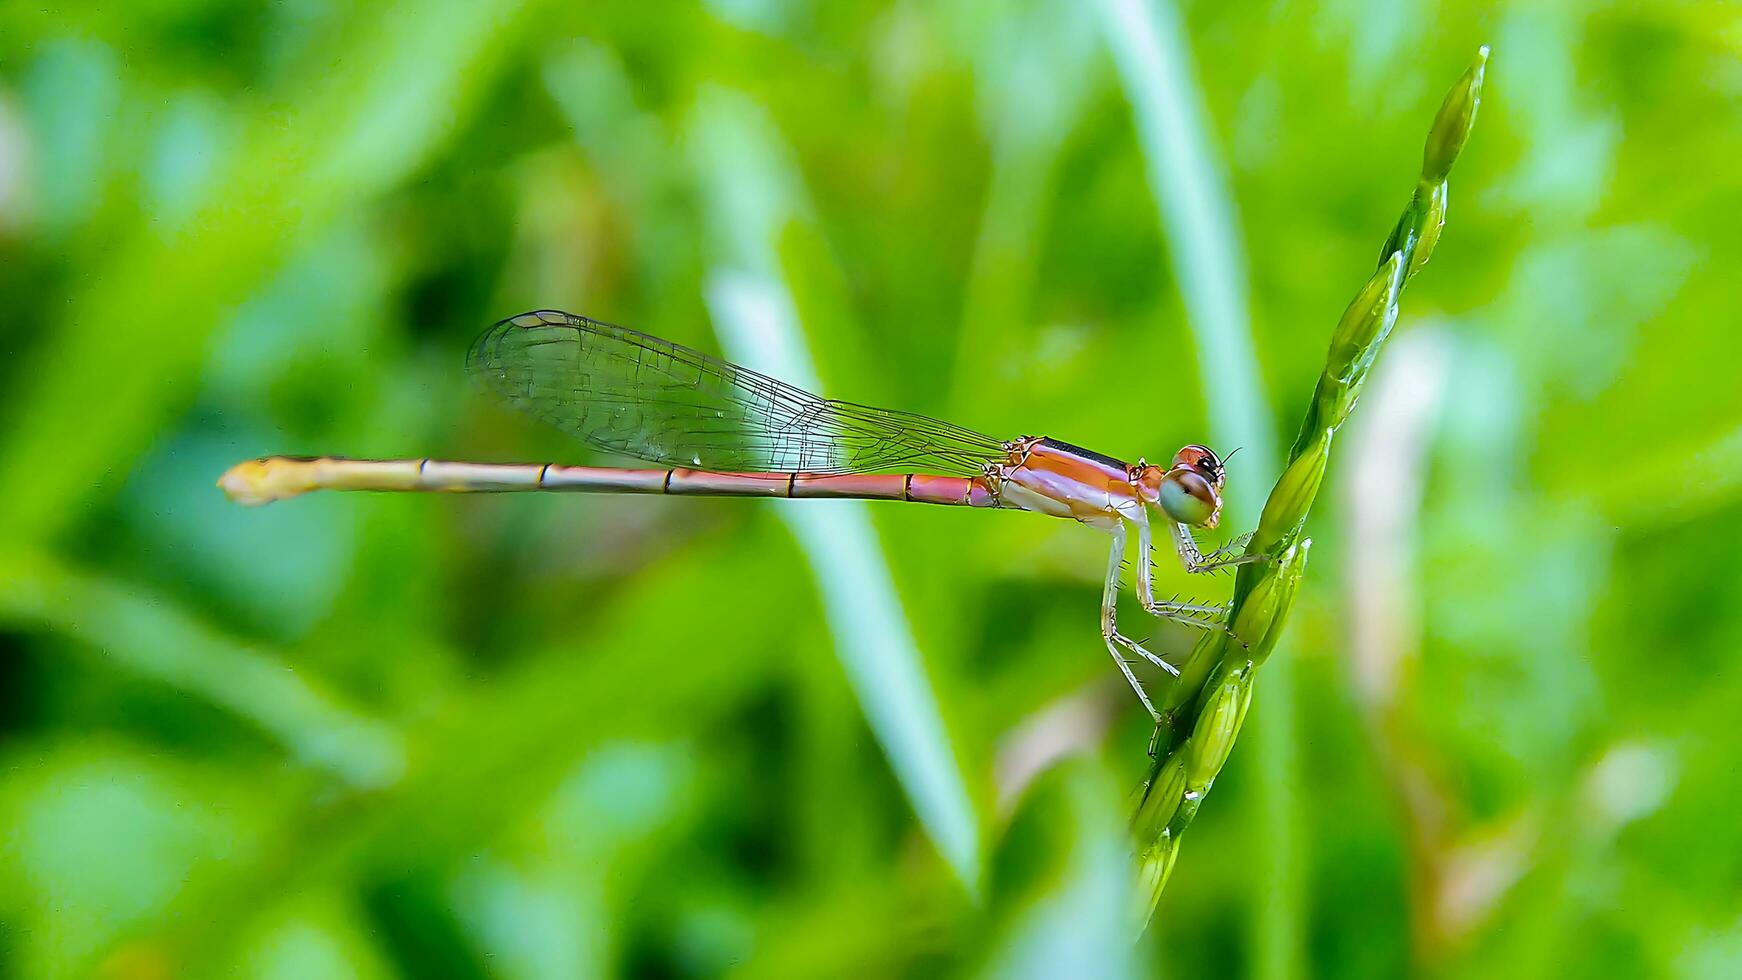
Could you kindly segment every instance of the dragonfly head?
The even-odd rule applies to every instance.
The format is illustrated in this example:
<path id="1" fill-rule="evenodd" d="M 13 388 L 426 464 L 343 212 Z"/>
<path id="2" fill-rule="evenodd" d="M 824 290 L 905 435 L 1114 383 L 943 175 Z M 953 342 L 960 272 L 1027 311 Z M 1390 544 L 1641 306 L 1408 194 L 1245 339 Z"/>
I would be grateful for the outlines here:
<path id="1" fill-rule="evenodd" d="M 1158 466 L 1145 466 L 1137 482 L 1145 500 L 1161 509 L 1174 521 L 1192 526 L 1214 529 L 1218 521 L 1221 507 L 1221 492 L 1225 484 L 1225 470 L 1222 461 L 1212 450 L 1196 444 L 1183 447 L 1175 456 L 1170 467 L 1165 470 Z"/>

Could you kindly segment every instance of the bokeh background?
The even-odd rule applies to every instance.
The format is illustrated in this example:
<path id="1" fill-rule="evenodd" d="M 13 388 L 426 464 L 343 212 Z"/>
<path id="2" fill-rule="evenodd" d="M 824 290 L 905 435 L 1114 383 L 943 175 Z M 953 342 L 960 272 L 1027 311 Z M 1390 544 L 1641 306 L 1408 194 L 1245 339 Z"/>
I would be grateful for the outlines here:
<path id="1" fill-rule="evenodd" d="M 660 4 L 150 0 L 146 3 L 0 6 L 0 977 L 1122 976 L 1742 976 L 1742 787 L 1735 776 L 1742 700 L 1742 394 L 1735 343 L 1742 253 L 1742 15 L 1733 4 L 1342 0 L 1247 5 L 1168 0 L 824 4 L 769 0 Z M 1288 637 L 1261 677 L 1246 733 L 1194 826 L 1149 932 L 1131 945 L 1122 826 L 1147 767 L 1145 718 L 1107 663 L 1095 622 L 1104 538 L 1043 517 L 910 506 L 625 498 L 318 495 L 251 511 L 227 504 L 212 483 L 231 461 L 271 452 L 608 462 L 492 404 L 465 382 L 464 348 L 492 320 L 530 308 L 567 307 L 741 359 L 854 400 L 925 411 L 1001 436 L 1038 432 L 1128 457 L 1164 458 L 1190 440 L 1233 449 L 1230 531 L 1249 525 L 1315 381 L 1328 334 L 1407 198 L 1439 98 L 1485 41 L 1494 45 L 1482 115 L 1452 182 L 1448 228 L 1338 449 L 1309 530 L 1317 543 Z M 1162 589 L 1219 600 L 1229 581 L 1193 582 L 1163 560 Z M 1182 652 L 1191 636 L 1138 624 L 1157 649 Z"/>

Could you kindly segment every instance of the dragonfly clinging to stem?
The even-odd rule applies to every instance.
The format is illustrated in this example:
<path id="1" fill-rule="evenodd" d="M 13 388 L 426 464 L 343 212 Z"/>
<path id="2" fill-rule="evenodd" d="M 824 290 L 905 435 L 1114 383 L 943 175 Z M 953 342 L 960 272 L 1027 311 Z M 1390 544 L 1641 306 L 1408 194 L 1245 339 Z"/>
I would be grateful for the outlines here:
<path id="1" fill-rule="evenodd" d="M 1165 466 L 1128 463 L 1040 435 L 1001 440 L 921 415 L 823 398 L 749 369 L 638 331 L 559 311 L 536 311 L 508 318 L 489 328 L 470 349 L 467 366 L 482 383 L 515 406 L 601 450 L 646 460 L 659 469 L 580 466 L 273 456 L 239 463 L 217 483 L 234 501 L 255 506 L 318 489 L 393 491 L 528 491 L 894 500 L 974 507 L 1020 509 L 1079 521 L 1112 536 L 1101 607 L 1101 630 L 1107 650 L 1152 717 L 1158 714 L 1133 669 L 1134 656 L 1176 675 L 1177 668 L 1118 630 L 1115 608 L 1127 538 L 1133 528 L 1137 537 L 1136 592 L 1142 607 L 1152 615 L 1208 629 L 1225 629 L 1220 606 L 1156 599 L 1153 588 L 1151 510 L 1158 511 L 1187 572 L 1204 572 L 1249 560 L 1201 552 L 1192 529 L 1214 529 L 1221 514 L 1224 462 L 1205 446 L 1187 445 Z"/>

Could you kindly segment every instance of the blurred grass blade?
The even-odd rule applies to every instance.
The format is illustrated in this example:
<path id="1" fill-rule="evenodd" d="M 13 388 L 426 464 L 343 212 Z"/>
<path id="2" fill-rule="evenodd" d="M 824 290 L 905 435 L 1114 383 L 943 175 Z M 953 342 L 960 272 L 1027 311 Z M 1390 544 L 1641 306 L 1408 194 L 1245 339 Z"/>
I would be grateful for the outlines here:
<path id="1" fill-rule="evenodd" d="M 1742 425 L 1737 425 L 1710 439 L 1651 449 L 1639 462 L 1645 472 L 1676 472 L 1682 477 L 1644 495 L 1629 481 L 1615 479 L 1612 471 L 1586 481 L 1579 496 L 1592 503 L 1610 520 L 1636 528 L 1651 528 L 1693 521 L 1742 498 Z"/>
<path id="2" fill-rule="evenodd" d="M 1124 913 L 1132 886 L 1131 869 L 1113 805 L 1119 796 L 1104 773 L 1080 757 L 1049 770 L 1036 781 L 1015 813 L 992 868 L 993 936 L 978 976 L 1046 980 L 1068 976 L 1110 980 L 1135 975 L 1132 947 Z"/>
<path id="3" fill-rule="evenodd" d="M 980 834 L 975 808 L 905 614 L 863 503 L 843 501 L 779 508 L 809 558 L 820 589 L 837 652 L 866 717 L 928 834 L 963 883 L 977 892 L 980 878 Z M 706 299 L 729 357 L 811 390 L 824 390 L 809 357 L 791 295 L 781 275 L 776 251 L 781 227 L 799 207 L 798 179 L 784 162 L 777 136 L 756 108 L 734 95 L 712 91 L 702 99 L 692 134 L 713 217 L 719 257 L 709 280 Z"/>
<path id="4" fill-rule="evenodd" d="M 1092 14 L 1074 0 L 1042 0 L 1021 5 L 987 4 L 944 7 L 960 20 L 966 59 L 973 65 L 977 116 L 990 147 L 990 171 L 967 279 L 962 288 L 963 306 L 952 377 L 951 412 L 988 412 L 990 398 L 1020 400 L 1019 385 L 981 385 L 987 372 L 1000 381 L 1016 377 L 1016 364 L 1028 362 L 1040 326 L 1030 312 L 1040 255 L 1047 242 L 1049 211 L 1057 195 L 1051 182 L 1068 139 L 1076 129 L 1097 78 L 1090 69 L 1099 48 Z"/>
<path id="5" fill-rule="evenodd" d="M 739 553 L 703 546 L 686 562 L 671 562 L 634 579 L 582 636 L 551 636 L 506 658 L 507 670 L 453 693 L 451 699 L 405 724 L 407 769 L 404 777 L 374 793 L 349 794 L 336 809 L 330 796 L 313 793 L 283 813 L 263 846 L 224 864 L 219 886 L 177 894 L 166 903 L 165 930 L 159 936 L 171 963 L 223 963 L 274 908 L 273 899 L 340 884 L 356 888 L 358 874 L 368 881 L 437 863 L 469 868 L 477 859 L 479 846 L 535 811 L 594 748 L 613 741 L 664 742 L 675 737 L 704 740 L 731 719 L 744 717 L 777 670 L 762 624 L 781 613 L 780 601 L 761 596 L 745 598 L 743 616 L 725 617 L 708 636 L 711 656 L 699 657 L 676 645 L 648 645 L 648 624 L 670 614 L 671 596 L 702 593 L 731 573 L 757 581 L 777 573 L 784 555 Z M 200 975 L 191 970 L 166 969 L 160 976 Z"/>
<path id="6" fill-rule="evenodd" d="M 90 577 L 44 557 L 12 552 L 0 558 L 0 620 L 54 630 L 93 646 L 107 658 L 135 672 L 204 699 L 244 719 L 287 747 L 296 759 L 332 771 L 356 788 L 377 788 L 397 780 L 405 766 L 404 747 L 394 729 L 342 704 L 335 694 L 321 689 L 312 678 L 264 652 L 249 648 L 176 611 L 165 599 L 142 596 L 137 588 Z"/>
<path id="7" fill-rule="evenodd" d="M 1196 345 L 1215 445 L 1243 448 L 1247 464 L 1230 480 L 1227 495 L 1230 525 L 1243 526 L 1259 511 L 1262 484 L 1276 464 L 1277 440 L 1264 399 L 1251 333 L 1245 259 L 1225 170 L 1214 148 L 1204 96 L 1193 71 L 1185 27 L 1172 0 L 1099 0 L 1108 42 L 1134 116 L 1170 256 Z M 1249 817 L 1261 825 L 1254 830 L 1257 873 L 1252 876 L 1252 904 L 1261 976 L 1288 977 L 1302 972 L 1300 841 L 1296 831 L 1294 690 L 1287 661 L 1270 676 L 1266 716 L 1256 729 L 1258 778 Z"/>
<path id="8" fill-rule="evenodd" d="M 524 4 L 405 1 L 365 15 L 345 34 L 348 46 L 319 59 L 276 94 L 283 101 L 266 111 L 185 229 L 164 229 L 149 221 L 113 247 L 111 264 L 80 273 L 86 284 L 43 329 L 48 332 L 32 366 L 15 375 L 25 383 L 7 394 L 9 427 L 0 446 L 0 530 L 11 545 L 45 541 L 79 519 L 91 497 L 114 485 L 160 430 L 164 418 L 190 399 L 207 340 L 224 316 L 253 290 L 296 243 L 402 178 L 463 120 L 515 46 L 504 42 Z"/>
<path id="9" fill-rule="evenodd" d="M 1183 26 L 1171 0 L 1097 0 L 1108 42 L 1132 111 L 1173 268 L 1196 345 L 1215 441 L 1219 447 L 1241 446 L 1262 475 L 1275 465 L 1276 439 L 1263 398 L 1251 334 L 1245 260 L 1225 172 L 1212 145 L 1203 94 L 1195 79 Z M 1229 511 L 1235 524 L 1250 520 L 1262 499 L 1260 479 L 1231 479 L 1228 489 Z"/>

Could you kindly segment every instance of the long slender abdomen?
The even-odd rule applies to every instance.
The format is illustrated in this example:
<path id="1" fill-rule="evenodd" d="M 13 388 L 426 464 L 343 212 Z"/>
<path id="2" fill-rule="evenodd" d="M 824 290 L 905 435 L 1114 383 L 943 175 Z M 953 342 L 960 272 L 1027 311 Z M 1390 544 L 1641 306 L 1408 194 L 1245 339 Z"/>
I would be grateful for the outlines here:
<path id="1" fill-rule="evenodd" d="M 237 503 L 258 505 L 322 489 L 415 492 L 563 492 L 895 500 L 978 507 L 998 506 L 984 479 L 911 474 L 726 473 L 683 469 L 638 469 L 528 464 L 495 464 L 429 460 L 360 460 L 332 457 L 307 458 L 269 457 L 236 464 L 217 483 Z"/>

